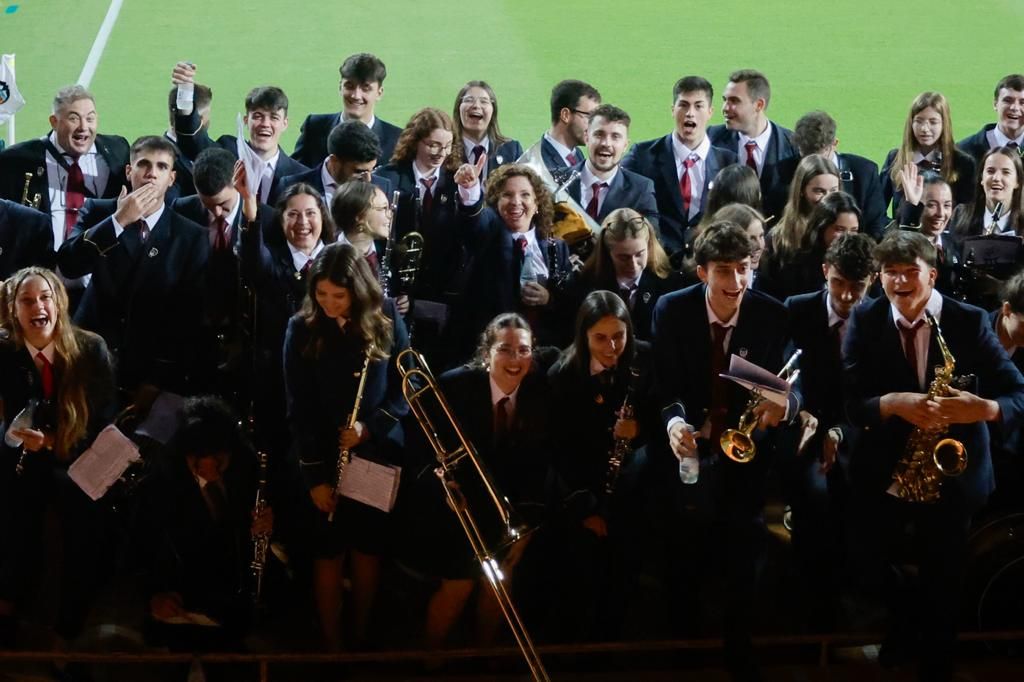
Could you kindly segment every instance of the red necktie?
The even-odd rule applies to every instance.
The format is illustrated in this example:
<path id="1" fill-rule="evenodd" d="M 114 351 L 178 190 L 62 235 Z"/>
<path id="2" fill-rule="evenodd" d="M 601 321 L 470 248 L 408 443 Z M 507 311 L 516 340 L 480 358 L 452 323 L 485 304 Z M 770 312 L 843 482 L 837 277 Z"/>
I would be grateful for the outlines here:
<path id="1" fill-rule="evenodd" d="M 138 231 L 139 236 L 141 243 L 145 243 L 147 241 L 150 231 L 148 224 L 144 219 L 140 219 L 136 224 Z"/>
<path id="2" fill-rule="evenodd" d="M 757 166 L 755 154 L 757 147 L 757 143 L 752 140 L 745 143 L 745 148 L 747 154 L 745 164 L 756 172 L 757 172 Z"/>
<path id="3" fill-rule="evenodd" d="M 214 228 L 216 231 L 214 237 L 214 243 L 213 247 L 215 252 L 221 252 L 226 251 L 229 247 L 229 242 L 227 233 L 228 227 L 227 220 L 222 216 L 218 216 L 214 222 Z"/>
<path id="4" fill-rule="evenodd" d="M 683 161 L 684 168 L 680 183 L 680 188 L 682 199 L 684 216 L 688 216 L 692 199 L 692 188 L 690 170 L 696 163 L 697 159 L 696 155 L 692 155 Z"/>
<path id="5" fill-rule="evenodd" d="M 712 337 L 711 360 L 711 390 L 710 411 L 709 415 L 711 424 L 710 439 L 713 447 L 717 444 L 725 428 L 728 405 L 726 380 L 722 379 L 719 374 L 726 371 L 726 357 L 725 342 L 729 327 L 716 322 L 711 324 Z"/>
<path id="6" fill-rule="evenodd" d="M 578 162 L 575 152 L 571 151 L 566 157 L 566 161 L 567 165 L 571 167 L 576 165 Z"/>
<path id="7" fill-rule="evenodd" d="M 375 279 L 379 278 L 379 260 L 375 249 L 371 248 L 364 256 L 368 264 Z"/>
<path id="8" fill-rule="evenodd" d="M 54 381 L 52 365 L 43 352 L 39 351 L 35 357 L 39 364 L 39 368 L 44 398 L 48 399 L 53 397 Z"/>
<path id="9" fill-rule="evenodd" d="M 587 213 L 596 221 L 598 218 L 600 195 L 602 188 L 607 187 L 607 183 L 601 182 L 594 182 L 592 185 L 592 196 L 586 208 Z"/>
<path id="10" fill-rule="evenodd" d="M 83 173 L 76 158 L 72 158 L 67 171 L 67 182 L 65 194 L 65 239 L 69 237 L 77 221 L 79 212 L 84 204 L 86 190 Z"/>
<path id="11" fill-rule="evenodd" d="M 504 396 L 496 403 L 494 413 L 494 435 L 496 441 L 500 441 L 507 435 L 509 428 L 509 417 L 508 404 L 510 399 L 508 396 Z"/>
<path id="12" fill-rule="evenodd" d="M 918 331 L 924 323 L 923 319 L 918 321 L 908 328 L 901 324 L 897 324 L 902 337 L 904 353 L 912 371 L 916 381 L 920 381 L 919 376 L 918 357 L 915 342 Z"/>
<path id="13" fill-rule="evenodd" d="M 428 217 L 431 213 L 433 196 L 432 198 L 432 186 L 436 180 L 435 176 L 430 178 L 421 178 L 420 182 L 423 186 L 422 203 L 421 201 L 422 213 Z"/>

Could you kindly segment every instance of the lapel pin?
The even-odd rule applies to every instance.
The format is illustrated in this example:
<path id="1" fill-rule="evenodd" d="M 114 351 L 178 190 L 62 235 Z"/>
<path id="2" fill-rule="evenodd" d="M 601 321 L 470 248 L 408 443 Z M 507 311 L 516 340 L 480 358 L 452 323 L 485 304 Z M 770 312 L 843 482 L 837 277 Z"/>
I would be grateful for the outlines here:
<path id="1" fill-rule="evenodd" d="M 36 170 L 36 176 L 38 177 L 42 177 L 46 169 L 42 166 L 38 166 Z"/>
<path id="2" fill-rule="evenodd" d="M 448 195 L 444 194 L 442 194 L 440 198 L 440 202 L 442 205 L 447 203 L 448 201 Z"/>
<path id="3" fill-rule="evenodd" d="M 294 273 L 294 277 L 297 281 L 302 279 L 302 274 L 299 270 Z"/>
<path id="4" fill-rule="evenodd" d="M 495 157 L 498 164 L 499 165 L 503 164 L 504 160 L 503 156 L 499 155 Z"/>
<path id="5" fill-rule="evenodd" d="M 739 350 L 738 355 L 742 358 L 746 358 L 748 354 L 748 349 L 742 346 Z"/>
<path id="6" fill-rule="evenodd" d="M 642 295 L 642 300 L 645 304 L 650 302 L 651 296 L 652 298 L 651 292 L 644 292 Z"/>
<path id="7" fill-rule="evenodd" d="M 148 257 L 152 258 L 156 257 L 159 253 L 158 249 L 154 247 L 153 249 L 152 247 L 148 253 Z"/>

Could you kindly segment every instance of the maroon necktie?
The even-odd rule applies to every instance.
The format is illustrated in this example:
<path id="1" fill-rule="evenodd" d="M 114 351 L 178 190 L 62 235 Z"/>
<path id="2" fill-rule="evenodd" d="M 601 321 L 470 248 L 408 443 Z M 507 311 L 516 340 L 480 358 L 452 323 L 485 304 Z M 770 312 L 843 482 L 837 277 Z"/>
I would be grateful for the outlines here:
<path id="1" fill-rule="evenodd" d="M 680 188 L 683 205 L 683 211 L 684 217 L 689 215 L 690 207 L 692 200 L 692 188 L 690 170 L 696 163 L 697 159 L 696 155 L 692 155 L 683 161 L 684 168 L 680 183 Z"/>
<path id="2" fill-rule="evenodd" d="M 365 255 L 365 259 L 367 262 L 375 279 L 379 278 L 379 260 L 375 249 L 371 248 Z"/>
<path id="3" fill-rule="evenodd" d="M 726 371 L 726 361 L 725 340 L 730 328 L 716 322 L 711 324 L 712 337 L 711 360 L 711 384 L 710 421 L 711 425 L 710 438 L 713 448 L 717 443 L 725 429 L 726 417 L 728 410 L 726 381 L 718 375 Z"/>
<path id="4" fill-rule="evenodd" d="M 226 219 L 222 216 L 215 218 L 214 225 L 215 232 L 214 239 L 214 243 L 213 247 L 215 252 L 221 252 L 226 251 L 229 247 L 229 242 L 227 233 L 228 227 Z"/>
<path id="5" fill-rule="evenodd" d="M 53 397 L 54 381 L 52 365 L 43 352 L 39 351 L 35 357 L 39 363 L 38 367 L 40 372 L 43 395 L 46 400 Z"/>
<path id="6" fill-rule="evenodd" d="M 918 321 L 909 328 L 897 323 L 899 329 L 902 337 L 903 347 L 905 355 L 916 381 L 919 381 L 919 376 L 918 357 L 915 345 L 916 336 L 919 330 L 924 324 L 924 319 Z"/>
<path id="7" fill-rule="evenodd" d="M 77 221 L 79 212 L 84 204 L 86 190 L 84 180 L 84 176 L 77 158 L 71 158 L 67 171 L 67 181 L 65 193 L 65 230 L 64 234 L 65 240 L 69 237 Z"/>
<path id="8" fill-rule="evenodd" d="M 745 164 L 756 172 L 757 172 L 757 166 L 755 154 L 757 147 L 757 142 L 750 140 L 745 143 L 746 155 L 746 159 Z"/>
<path id="9" fill-rule="evenodd" d="M 474 164 L 478 163 L 480 158 L 486 151 L 483 145 L 476 145 L 472 151 Z"/>
<path id="10" fill-rule="evenodd" d="M 566 157 L 566 161 L 567 165 L 571 167 L 576 165 L 579 162 L 574 151 L 570 151 L 570 152 Z"/>
<path id="11" fill-rule="evenodd" d="M 436 180 L 435 176 L 430 178 L 421 178 L 420 182 L 423 186 L 423 191 L 421 205 L 423 215 L 429 216 L 431 213 L 433 197 L 432 196 L 432 186 Z"/>
<path id="12" fill-rule="evenodd" d="M 500 441 L 507 435 L 509 428 L 509 418 L 508 403 L 510 399 L 508 396 L 504 396 L 496 403 L 494 413 L 494 433 L 495 441 Z"/>
<path id="13" fill-rule="evenodd" d="M 594 182 L 592 185 L 592 196 L 586 208 L 587 213 L 596 221 L 598 218 L 599 204 L 601 189 L 607 187 L 607 183 L 601 182 Z"/>
<path id="14" fill-rule="evenodd" d="M 305 277 L 310 270 L 314 259 L 310 258 L 306 262 L 300 270 L 299 273 L 301 277 Z"/>

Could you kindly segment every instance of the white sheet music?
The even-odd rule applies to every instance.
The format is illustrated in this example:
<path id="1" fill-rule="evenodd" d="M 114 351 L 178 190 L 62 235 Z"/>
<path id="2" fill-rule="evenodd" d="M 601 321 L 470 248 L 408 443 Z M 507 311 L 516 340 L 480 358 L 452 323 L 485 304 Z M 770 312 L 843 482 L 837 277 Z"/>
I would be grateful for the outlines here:
<path id="1" fill-rule="evenodd" d="M 245 127 L 242 114 L 238 113 L 236 117 L 237 131 L 236 141 L 238 158 L 243 161 L 246 171 L 246 184 L 250 194 L 258 196 L 259 185 L 263 177 L 265 167 L 268 165 L 249 145 L 245 140 Z"/>
<path id="2" fill-rule="evenodd" d="M 382 465 L 353 455 L 345 468 L 340 491 L 341 495 L 368 505 L 388 513 L 393 509 L 398 490 L 401 468 L 393 465 Z"/>
<path id="3" fill-rule="evenodd" d="M 93 443 L 68 469 L 69 477 L 94 501 L 100 499 L 119 478 L 131 464 L 140 461 L 140 454 L 134 443 L 130 440 L 114 425 L 110 425 L 101 431 Z"/>
<path id="4" fill-rule="evenodd" d="M 730 359 L 729 372 L 720 374 L 721 377 L 732 381 L 748 389 L 757 389 L 765 399 L 785 408 L 790 390 L 790 384 L 785 380 L 733 353 Z"/>
<path id="5" fill-rule="evenodd" d="M 184 401 L 182 396 L 168 392 L 161 392 L 154 401 L 144 422 L 136 428 L 136 433 L 150 438 L 162 444 L 166 445 L 174 435 L 179 427 Z"/>

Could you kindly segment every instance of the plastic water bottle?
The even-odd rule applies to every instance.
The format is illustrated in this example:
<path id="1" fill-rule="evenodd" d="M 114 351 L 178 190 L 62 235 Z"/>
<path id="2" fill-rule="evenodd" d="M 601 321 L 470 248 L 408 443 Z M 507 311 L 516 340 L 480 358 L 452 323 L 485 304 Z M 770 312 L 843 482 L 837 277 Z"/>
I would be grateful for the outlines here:
<path id="1" fill-rule="evenodd" d="M 690 485 L 697 484 L 699 477 L 699 458 L 690 456 L 682 458 L 679 463 L 679 475 L 683 484 Z"/>

